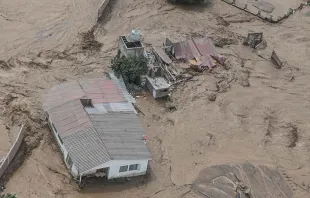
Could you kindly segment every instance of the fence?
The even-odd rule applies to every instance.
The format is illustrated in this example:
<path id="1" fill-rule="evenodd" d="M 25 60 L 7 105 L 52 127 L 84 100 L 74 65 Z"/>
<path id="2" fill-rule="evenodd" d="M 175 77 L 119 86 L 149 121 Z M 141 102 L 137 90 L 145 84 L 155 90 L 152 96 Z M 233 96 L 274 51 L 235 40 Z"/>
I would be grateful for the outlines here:
<path id="1" fill-rule="evenodd" d="M 23 124 L 16 139 L 14 143 L 10 149 L 10 150 L 6 156 L 4 158 L 2 162 L 2 164 L 0 164 L 0 178 L 2 177 L 6 170 L 9 166 L 11 162 L 14 158 L 17 152 L 18 151 L 23 139 L 25 134 L 24 126 Z"/>
<path id="2" fill-rule="evenodd" d="M 111 0 L 103 0 L 103 1 L 99 9 L 98 10 L 98 21 L 101 16 L 102 16 L 103 12 L 110 1 Z"/>
<path id="3" fill-rule="evenodd" d="M 222 0 L 222 1 L 240 9 L 245 11 L 246 12 L 256 16 L 271 23 L 278 23 L 287 18 L 298 10 L 302 10 L 305 6 L 310 6 L 310 4 L 308 3 L 302 3 L 298 6 L 294 8 L 291 8 L 287 6 L 285 7 L 279 6 L 279 8 L 273 8 L 279 10 L 275 11 L 271 10 L 268 11 L 272 11 L 270 13 L 266 12 L 260 12 L 263 10 L 260 8 L 258 8 L 254 6 L 253 2 L 247 3 L 247 1 L 241 0 Z M 268 7 L 269 6 L 264 6 L 268 9 L 271 9 L 266 7 Z"/>

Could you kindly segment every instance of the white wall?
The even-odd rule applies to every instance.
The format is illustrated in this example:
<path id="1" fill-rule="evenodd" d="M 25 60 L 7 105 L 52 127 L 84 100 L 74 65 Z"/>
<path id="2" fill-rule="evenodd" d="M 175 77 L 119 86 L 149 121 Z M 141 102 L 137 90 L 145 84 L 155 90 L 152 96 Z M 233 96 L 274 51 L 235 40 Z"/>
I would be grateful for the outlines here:
<path id="1" fill-rule="evenodd" d="M 123 177 L 129 177 L 134 176 L 143 175 L 146 173 L 148 164 L 148 160 L 112 160 L 108 162 L 89 171 L 84 172 L 83 175 L 83 176 L 96 173 L 97 168 L 98 169 L 105 168 L 109 167 L 108 179 L 118 178 Z M 129 166 L 133 164 L 139 164 L 138 166 L 138 170 L 137 170 L 122 172 L 120 174 L 119 170 L 121 166 L 125 166 L 127 165 Z"/>
<path id="2" fill-rule="evenodd" d="M 61 142 L 58 136 L 58 132 L 54 130 L 53 125 L 52 127 L 52 123 L 53 123 L 51 119 L 49 117 L 49 121 L 50 129 L 51 129 L 54 136 L 61 151 L 63 155 L 63 159 L 68 169 L 69 167 L 69 166 L 66 161 L 67 155 L 68 157 L 68 152 L 65 147 Z M 73 165 L 70 171 L 71 171 L 71 174 L 75 177 L 77 177 L 78 172 L 76 168 L 73 163 Z"/>
<path id="3" fill-rule="evenodd" d="M 109 167 L 108 179 L 118 178 L 123 177 L 129 177 L 134 176 L 143 175 L 146 173 L 148 164 L 148 160 L 112 160 L 110 161 L 105 163 L 88 171 L 82 173 L 81 175 L 83 176 L 95 174 L 97 169 L 105 168 Z M 66 160 L 68 153 L 66 149 L 59 139 L 57 131 L 56 132 L 52 126 L 52 121 L 50 118 L 49 121 L 50 127 L 63 154 L 63 158 L 66 165 L 68 167 Z M 138 170 L 129 171 L 123 172 L 119 172 L 120 167 L 123 166 L 127 165 L 129 166 L 133 164 L 139 164 L 138 169 Z M 78 172 L 76 167 L 73 163 L 71 170 L 70 171 L 72 175 L 76 178 L 78 177 Z"/>

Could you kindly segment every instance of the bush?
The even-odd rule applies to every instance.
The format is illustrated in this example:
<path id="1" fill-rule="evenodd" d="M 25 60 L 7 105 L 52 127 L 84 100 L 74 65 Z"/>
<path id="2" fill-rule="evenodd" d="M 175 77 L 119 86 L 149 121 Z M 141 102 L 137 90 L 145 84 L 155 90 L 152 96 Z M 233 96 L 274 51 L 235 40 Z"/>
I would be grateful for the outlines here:
<path id="1" fill-rule="evenodd" d="M 139 84 L 141 75 L 145 75 L 147 71 L 147 65 L 148 61 L 147 60 L 144 56 L 138 57 L 120 57 L 118 54 L 111 62 L 111 66 L 113 70 L 118 76 L 121 75 L 128 89 L 132 84 L 140 85 Z"/>
<path id="2" fill-rule="evenodd" d="M 0 198 L 16 198 L 18 197 L 14 194 L 3 194 L 5 195 L 0 195 Z"/>

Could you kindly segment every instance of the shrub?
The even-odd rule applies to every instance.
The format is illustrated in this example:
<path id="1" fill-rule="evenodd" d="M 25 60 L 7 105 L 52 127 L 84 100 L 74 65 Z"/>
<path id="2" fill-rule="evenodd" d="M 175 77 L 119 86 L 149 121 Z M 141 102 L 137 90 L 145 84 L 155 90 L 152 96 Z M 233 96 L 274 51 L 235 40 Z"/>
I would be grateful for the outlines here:
<path id="1" fill-rule="evenodd" d="M 0 198 L 16 198 L 18 197 L 14 194 L 9 194 L 11 193 L 8 194 L 0 195 Z"/>
<path id="2" fill-rule="evenodd" d="M 148 61 L 147 60 L 144 56 L 138 57 L 135 56 L 131 57 L 120 57 L 118 54 L 111 62 L 111 66 L 113 70 L 118 76 L 121 75 L 128 89 L 131 85 L 136 84 L 134 85 L 139 85 L 140 77 L 141 75 L 145 75 L 147 71 L 147 65 Z"/>

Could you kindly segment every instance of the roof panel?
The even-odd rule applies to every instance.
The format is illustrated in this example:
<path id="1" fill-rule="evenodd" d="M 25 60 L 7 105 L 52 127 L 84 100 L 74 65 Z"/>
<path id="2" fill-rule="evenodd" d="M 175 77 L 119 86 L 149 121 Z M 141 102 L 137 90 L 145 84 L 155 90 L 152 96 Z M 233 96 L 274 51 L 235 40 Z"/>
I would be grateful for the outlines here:
<path id="1" fill-rule="evenodd" d="M 143 136 L 145 132 L 136 114 L 132 112 L 131 113 L 109 112 L 108 114 L 104 114 L 94 115 L 93 114 L 89 115 L 93 123 L 96 130 L 100 136 L 105 138 L 105 145 L 110 155 L 114 159 L 120 159 L 126 152 L 126 159 L 151 159 L 151 154 L 148 149 L 143 140 Z M 115 145 L 117 145 L 117 149 L 115 149 Z"/>

